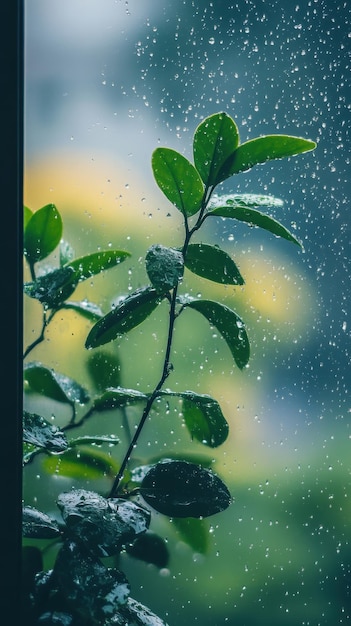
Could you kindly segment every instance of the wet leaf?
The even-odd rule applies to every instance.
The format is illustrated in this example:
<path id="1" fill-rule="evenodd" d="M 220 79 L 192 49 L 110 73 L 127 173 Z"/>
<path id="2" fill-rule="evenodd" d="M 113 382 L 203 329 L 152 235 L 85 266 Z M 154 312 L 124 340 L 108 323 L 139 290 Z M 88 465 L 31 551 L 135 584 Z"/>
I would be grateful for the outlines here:
<path id="1" fill-rule="evenodd" d="M 207 187 L 214 186 L 220 183 L 223 179 L 221 171 L 228 158 L 234 151 L 237 147 L 239 140 L 239 134 L 238 129 L 233 119 L 223 112 L 208 116 L 198 127 L 195 132 L 193 147 L 195 165 L 203 181 Z"/>
<path id="2" fill-rule="evenodd" d="M 85 300 L 80 302 L 66 301 L 61 308 L 74 310 L 82 316 L 90 321 L 95 322 L 103 317 L 104 313 L 100 307 L 94 303 Z"/>
<path id="3" fill-rule="evenodd" d="M 239 145 L 235 151 L 229 157 L 222 167 L 220 175 L 222 181 L 234 174 L 249 170 L 255 165 L 263 163 L 273 159 L 279 159 L 293 156 L 316 149 L 316 142 L 299 137 L 284 135 L 275 134 L 277 135 L 267 135 L 253 139 Z"/>
<path id="4" fill-rule="evenodd" d="M 31 391 L 41 394 L 54 400 L 59 402 L 72 404 L 73 403 L 85 404 L 91 399 L 86 389 L 69 377 L 59 373 L 52 369 L 50 369 L 38 362 L 31 362 L 26 365 L 24 371 L 24 379 L 28 384 Z"/>
<path id="5" fill-rule="evenodd" d="M 229 255 L 219 247 L 201 243 L 202 244 L 189 244 L 185 260 L 185 265 L 189 270 L 198 275 L 212 281 L 223 284 L 238 285 L 244 284 L 244 280 L 238 268 L 235 263 Z"/>
<path id="6" fill-rule="evenodd" d="M 99 251 L 77 259 L 71 260 L 65 265 L 74 269 L 76 275 L 77 281 L 80 282 L 88 279 L 95 275 L 99 274 L 101 272 L 116 266 L 131 256 L 129 252 L 118 250 L 109 250 L 105 251 Z"/>
<path id="7" fill-rule="evenodd" d="M 139 402 L 147 399 L 148 396 L 137 390 L 130 389 L 126 389 L 122 387 L 109 388 L 99 397 L 94 399 L 94 410 L 99 411 L 111 410 L 117 408 L 130 405 L 132 403 Z"/>
<path id="8" fill-rule="evenodd" d="M 48 473 L 80 480 L 93 480 L 108 477 L 114 478 L 119 468 L 119 464 L 107 453 L 95 448 L 82 445 L 82 443 L 76 445 L 73 440 L 73 447 L 58 455 L 46 457 L 42 462 L 43 469 Z M 71 447 L 71 442 L 68 443 Z"/>
<path id="9" fill-rule="evenodd" d="M 120 609 L 120 613 L 126 621 L 117 622 L 117 626 L 168 626 L 166 622 L 165 622 L 144 605 L 129 597 L 126 604 Z"/>
<path id="10" fill-rule="evenodd" d="M 66 541 L 58 554 L 54 568 L 55 582 L 68 605 L 74 610 L 79 611 L 80 615 L 84 616 L 89 623 L 93 620 L 96 624 L 102 624 L 106 618 L 110 617 L 122 606 L 126 604 L 130 589 L 129 583 L 123 573 L 114 568 L 108 568 L 104 565 L 80 544 L 70 540 Z"/>
<path id="11" fill-rule="evenodd" d="M 209 544 L 209 532 L 205 520 L 193 518 L 174 518 L 173 524 L 179 533 L 183 541 L 192 548 L 193 551 L 201 554 L 205 554 L 208 552 Z"/>
<path id="12" fill-rule="evenodd" d="M 225 204 L 209 211 L 208 216 L 211 216 L 236 219 L 247 223 L 253 226 L 259 227 L 270 232 L 276 236 L 281 237 L 298 245 L 301 246 L 301 245 L 294 235 L 275 219 L 259 211 L 248 206 L 243 205 L 243 203 L 237 204 L 235 199 L 226 198 L 226 204 Z"/>
<path id="13" fill-rule="evenodd" d="M 29 538 L 48 539 L 57 537 L 61 535 L 60 529 L 56 521 L 54 520 L 48 515 L 30 506 L 26 506 L 23 508 L 22 521 L 22 526 L 23 536 Z"/>
<path id="14" fill-rule="evenodd" d="M 132 294 L 126 298 L 93 326 L 87 338 L 85 345 L 86 348 L 95 348 L 107 343 L 128 332 L 140 324 L 153 312 L 160 302 L 160 297 L 156 290 L 148 286 L 137 290 Z"/>
<path id="15" fill-rule="evenodd" d="M 68 262 L 74 259 L 74 250 L 71 244 L 65 240 L 61 239 L 59 248 L 60 258 L 60 267 L 62 267 L 67 264 L 68 264 Z"/>
<path id="16" fill-rule="evenodd" d="M 231 499 L 228 489 L 218 476 L 209 470 L 184 461 L 165 460 L 153 466 L 143 479 L 140 489 L 140 493 L 148 504 L 162 514 L 172 517 L 207 517 L 224 510 L 229 506 Z"/>
<path id="17" fill-rule="evenodd" d="M 24 411 L 23 416 L 23 440 L 40 448 L 44 448 L 51 452 L 58 453 L 68 449 L 68 443 L 65 434 L 55 426 L 49 423 L 41 416 L 37 414 Z"/>
<path id="18" fill-rule="evenodd" d="M 159 147 L 153 152 L 152 159 L 152 168 L 155 179 L 159 187 L 171 203 L 177 207 L 184 215 L 191 216 L 198 212 L 201 207 L 203 196 L 203 185 L 198 172 L 195 168 L 183 155 L 172 149 Z"/>
<path id="19" fill-rule="evenodd" d="M 169 552 L 165 541 L 159 536 L 153 532 L 147 531 L 146 533 L 136 538 L 132 544 L 126 546 L 126 552 L 131 556 L 147 563 L 150 563 L 160 568 L 163 568 L 167 566 L 169 559 Z"/>
<path id="20" fill-rule="evenodd" d="M 25 283 L 24 288 L 25 294 L 32 298 L 36 299 L 50 309 L 54 309 L 59 308 L 74 291 L 77 285 L 76 275 L 72 267 L 66 267 L 51 271 L 44 275 L 40 276 L 33 282 Z"/>
<path id="21" fill-rule="evenodd" d="M 278 208 L 282 208 L 284 204 L 283 200 L 274 196 L 258 194 L 252 194 L 247 193 L 243 194 L 227 194 L 225 195 L 213 194 L 208 207 L 211 209 L 227 205 L 235 207 L 252 208 L 269 207 Z"/>
<path id="22" fill-rule="evenodd" d="M 147 252 L 145 260 L 146 262 L 146 270 L 151 283 L 158 293 L 164 294 L 176 287 L 183 277 L 184 267 L 184 260 L 181 252 L 172 248 L 165 247 L 159 243 L 150 247 Z"/>
<path id="23" fill-rule="evenodd" d="M 225 340 L 230 350 L 236 364 L 240 369 L 244 368 L 248 363 L 250 354 L 250 347 L 244 323 L 238 315 L 226 306 L 217 302 L 208 300 L 194 300 L 185 303 L 183 306 L 192 308 L 204 315 L 212 326 L 216 327 Z"/>
<path id="24" fill-rule="evenodd" d="M 106 351 L 96 351 L 89 354 L 86 363 L 87 369 L 94 386 L 97 391 L 102 392 L 109 388 L 118 387 L 121 382 L 121 364 L 120 360 L 117 356 Z"/>
<path id="25" fill-rule="evenodd" d="M 202 443 L 212 448 L 218 447 L 226 440 L 229 432 L 229 426 L 223 415 L 218 402 L 209 396 L 195 394 L 190 392 L 179 394 L 183 397 L 182 410 L 185 423 L 192 437 Z"/>
<path id="26" fill-rule="evenodd" d="M 123 545 L 134 540 L 135 536 L 145 532 L 149 526 L 150 514 L 147 510 L 138 506 L 132 502 L 120 499 L 107 499 L 94 492 L 78 489 L 69 492 L 60 494 L 57 502 L 71 535 L 88 546 L 90 550 L 99 556 L 110 556 L 119 552 Z"/>
<path id="27" fill-rule="evenodd" d="M 36 211 L 28 221 L 24 233 L 24 253 L 29 263 L 34 263 L 47 257 L 56 247 L 59 243 L 62 235 L 62 219 L 57 209 L 54 204 L 49 204 Z"/>

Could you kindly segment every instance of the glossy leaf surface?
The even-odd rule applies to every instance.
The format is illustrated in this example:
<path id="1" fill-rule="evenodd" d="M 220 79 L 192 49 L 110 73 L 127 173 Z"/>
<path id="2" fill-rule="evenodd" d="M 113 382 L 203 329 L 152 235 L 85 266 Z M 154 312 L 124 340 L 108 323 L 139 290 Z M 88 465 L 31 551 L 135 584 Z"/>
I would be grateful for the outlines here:
<path id="1" fill-rule="evenodd" d="M 23 536 L 29 538 L 45 539 L 54 538 L 60 536 L 60 529 L 56 521 L 54 520 L 48 515 L 30 506 L 23 507 L 22 522 L 22 528 Z"/>
<path id="2" fill-rule="evenodd" d="M 152 612 L 149 608 L 130 597 L 129 597 L 126 604 L 120 610 L 120 614 L 125 621 L 118 622 L 114 622 L 113 626 L 169 626 L 164 621 Z"/>
<path id="3" fill-rule="evenodd" d="M 196 167 L 202 179 L 206 186 L 215 186 L 223 180 L 221 173 L 222 168 L 230 156 L 237 147 L 239 140 L 239 134 L 238 129 L 233 119 L 225 113 L 221 112 L 208 117 L 199 125 L 195 132 L 193 145 L 194 161 Z"/>
<path id="4" fill-rule="evenodd" d="M 102 309 L 94 303 L 85 300 L 80 302 L 68 301 L 64 302 L 61 308 L 72 310 L 76 312 L 84 318 L 85 318 L 92 322 L 96 322 L 104 316 Z"/>
<path id="5" fill-rule="evenodd" d="M 89 547 L 92 552 L 99 556 L 110 556 L 117 553 L 123 544 L 132 540 L 138 535 L 146 531 L 150 521 L 150 512 L 132 502 L 121 499 L 107 499 L 94 492 L 78 489 L 59 495 L 57 502 L 63 518 L 70 530 L 70 534 Z"/>
<path id="6" fill-rule="evenodd" d="M 207 517 L 224 510 L 229 506 L 231 499 L 228 489 L 217 475 L 209 470 L 184 461 L 165 460 L 153 466 L 143 479 L 140 489 L 141 494 L 147 503 L 159 512 L 170 517 Z"/>
<path id="7" fill-rule="evenodd" d="M 147 532 L 137 537 L 132 544 L 126 546 L 126 552 L 132 557 L 154 565 L 159 568 L 163 568 L 167 566 L 169 561 L 169 553 L 166 542 L 159 536 L 155 533 L 148 530 Z"/>
<path id="8" fill-rule="evenodd" d="M 90 397 L 87 391 L 73 379 L 46 367 L 40 363 L 32 362 L 25 367 L 24 374 L 24 378 L 30 386 L 31 391 L 39 393 L 59 402 L 67 403 L 71 403 L 75 402 L 80 404 L 84 404 L 88 402 Z"/>
<path id="9" fill-rule="evenodd" d="M 68 447 L 68 443 L 65 434 L 56 427 L 48 422 L 41 416 L 37 414 L 24 411 L 23 416 L 23 439 L 24 441 L 40 448 L 44 448 L 51 452 L 57 453 L 66 450 Z"/>
<path id="10" fill-rule="evenodd" d="M 105 344 L 128 332 L 145 320 L 159 304 L 160 298 L 156 290 L 150 287 L 145 287 L 136 291 L 125 299 L 104 317 L 95 324 L 88 335 L 85 346 L 87 348 L 94 348 Z"/>
<path id="11" fill-rule="evenodd" d="M 143 394 L 143 393 L 133 389 L 126 389 L 122 387 L 108 388 L 102 395 L 94 400 L 94 410 L 99 411 L 110 410 L 129 405 L 133 403 L 142 401 L 147 399 L 147 395 Z"/>
<path id="12" fill-rule="evenodd" d="M 160 147 L 153 152 L 152 159 L 152 168 L 155 179 L 159 187 L 171 203 L 177 207 L 184 215 L 191 216 L 198 212 L 201 207 L 203 196 L 203 185 L 198 172 L 192 164 L 183 155 L 172 149 Z"/>
<path id="13" fill-rule="evenodd" d="M 84 281 L 101 272 L 114 267 L 122 262 L 131 256 L 129 252 L 118 250 L 108 250 L 106 251 L 101 251 L 76 259 L 70 261 L 65 265 L 74 269 L 76 276 L 78 282 Z"/>
<path id="14" fill-rule="evenodd" d="M 243 193 L 245 194 L 229 194 L 223 195 L 217 194 L 213 194 L 209 203 L 209 209 L 211 210 L 218 207 L 222 207 L 226 205 L 238 207 L 242 206 L 244 208 L 260 208 L 265 207 L 282 208 L 284 204 L 283 200 L 274 196 L 268 195 Z"/>
<path id="15" fill-rule="evenodd" d="M 182 410 L 185 423 L 192 437 L 202 443 L 212 448 L 218 447 L 226 440 L 229 432 L 229 426 L 222 413 L 220 406 L 217 401 L 209 396 L 194 394 L 191 392 L 181 394 L 182 398 Z"/>
<path id="16" fill-rule="evenodd" d="M 293 136 L 275 134 L 277 135 L 267 135 L 253 139 L 239 145 L 223 166 L 219 176 L 224 180 L 234 174 L 249 170 L 254 166 L 274 159 L 279 159 L 298 155 L 315 149 L 316 143 L 310 140 Z"/>
<path id="17" fill-rule="evenodd" d="M 238 268 L 235 263 L 229 255 L 219 247 L 201 243 L 202 244 L 189 244 L 185 260 L 185 265 L 189 270 L 198 275 L 209 280 L 222 284 L 239 285 L 245 284 Z"/>
<path id="18" fill-rule="evenodd" d="M 225 340 L 230 350 L 236 364 L 241 369 L 247 365 L 250 354 L 250 347 L 244 323 L 240 317 L 233 311 L 226 306 L 217 302 L 208 300 L 193 300 L 183 305 L 193 309 L 204 315 L 212 326 L 216 327 Z"/>
<path id="19" fill-rule="evenodd" d="M 238 205 L 236 206 L 227 206 L 219 207 L 211 211 L 207 214 L 219 217 L 236 219 L 240 221 L 248 223 L 249 225 L 259 227 L 275 235 L 275 236 L 283 238 L 300 246 L 301 245 L 294 235 L 279 222 L 273 218 L 255 209 Z"/>
<path id="20" fill-rule="evenodd" d="M 50 272 L 44 275 L 40 276 L 34 281 L 29 283 L 25 283 L 24 288 L 24 292 L 29 296 L 36 299 L 50 309 L 55 309 L 60 308 L 65 301 L 74 291 L 77 285 L 76 275 L 72 267 L 64 267 Z"/>
<path id="21" fill-rule="evenodd" d="M 49 204 L 36 211 L 28 221 L 24 233 L 24 253 L 27 259 L 30 263 L 34 263 L 47 257 L 56 247 L 59 243 L 62 235 L 62 219 L 57 209 L 54 204 Z"/>
<path id="22" fill-rule="evenodd" d="M 159 294 L 164 294 L 177 286 L 183 276 L 184 268 L 184 261 L 182 253 L 175 249 L 164 246 L 160 244 L 155 244 L 148 249 L 145 260 L 146 262 L 146 271 L 153 286 Z"/>

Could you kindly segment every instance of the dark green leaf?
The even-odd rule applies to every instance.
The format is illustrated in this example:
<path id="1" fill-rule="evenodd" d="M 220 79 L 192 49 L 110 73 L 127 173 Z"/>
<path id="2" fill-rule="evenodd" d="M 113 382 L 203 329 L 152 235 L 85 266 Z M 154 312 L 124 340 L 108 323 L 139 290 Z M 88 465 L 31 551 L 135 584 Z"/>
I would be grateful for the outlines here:
<path id="1" fill-rule="evenodd" d="M 239 134 L 238 129 L 233 119 L 223 112 L 209 116 L 200 124 L 195 132 L 193 148 L 195 165 L 203 181 L 207 187 L 214 186 L 220 183 L 223 179 L 221 174 L 221 170 L 229 157 L 237 147 L 239 142 Z"/>
<path id="2" fill-rule="evenodd" d="M 120 359 L 115 355 L 105 351 L 98 351 L 91 353 L 89 353 L 86 364 L 88 372 L 95 388 L 99 392 L 104 392 L 107 388 L 118 387 L 121 381 L 121 366 Z"/>
<path id="3" fill-rule="evenodd" d="M 90 398 L 89 394 L 84 388 L 71 378 L 46 367 L 40 363 L 32 362 L 26 365 L 24 372 L 24 378 L 30 386 L 30 390 L 48 397 L 56 401 L 71 404 L 75 402 L 80 404 L 84 404 L 88 402 Z"/>
<path id="4" fill-rule="evenodd" d="M 24 209 L 23 216 L 23 224 L 24 232 L 26 228 L 29 221 L 32 217 L 33 216 L 33 212 L 29 207 L 25 206 L 22 208 Z"/>
<path id="5" fill-rule="evenodd" d="M 293 136 L 281 135 L 276 135 L 263 136 L 253 139 L 241 144 L 229 157 L 221 169 L 220 176 L 222 181 L 234 174 L 249 170 L 255 165 L 274 159 L 279 159 L 293 156 L 316 149 L 316 143 L 310 140 Z"/>
<path id="6" fill-rule="evenodd" d="M 27 223 L 24 234 L 24 253 L 29 263 L 34 263 L 47 257 L 56 247 L 59 243 L 62 235 L 62 219 L 54 204 L 48 204 L 43 207 L 34 213 Z"/>
<path id="7" fill-rule="evenodd" d="M 147 531 L 146 533 L 137 537 L 132 544 L 126 546 L 126 552 L 131 556 L 147 563 L 150 563 L 160 568 L 163 568 L 167 566 L 169 559 L 169 552 L 166 544 L 163 539 L 153 532 Z"/>
<path id="8" fill-rule="evenodd" d="M 85 544 L 90 550 L 99 556 L 110 556 L 117 553 L 125 543 L 133 541 L 136 536 L 146 531 L 150 522 L 150 512 L 132 502 L 121 499 L 107 499 L 94 492 L 78 489 L 69 492 L 60 494 L 57 503 L 71 536 Z"/>
<path id="9" fill-rule="evenodd" d="M 187 427 L 192 437 L 204 444 L 212 448 L 219 447 L 228 437 L 229 427 L 223 415 L 218 402 L 209 396 L 194 394 L 190 392 L 179 394 L 183 397 L 182 408 L 183 416 Z"/>
<path id="10" fill-rule="evenodd" d="M 34 281 L 29 283 L 25 283 L 24 288 L 24 292 L 29 296 L 38 300 L 48 308 L 52 309 L 59 308 L 74 291 L 77 285 L 77 281 L 75 271 L 70 267 L 66 267 L 51 271 L 46 274 L 39 277 Z"/>
<path id="11" fill-rule="evenodd" d="M 45 471 L 56 476 L 62 476 L 82 480 L 96 480 L 107 476 L 113 478 L 119 470 L 119 466 L 109 454 L 95 448 L 81 445 L 80 446 L 69 449 L 58 456 L 50 456 L 43 459 L 42 464 Z M 70 441 L 69 445 L 72 445 Z"/>
<path id="12" fill-rule="evenodd" d="M 66 301 L 61 308 L 74 310 L 82 316 L 90 321 L 95 322 L 100 319 L 104 316 L 104 314 L 100 307 L 94 303 L 85 300 L 80 302 Z"/>
<path id="13" fill-rule="evenodd" d="M 183 541 L 192 548 L 195 553 L 205 554 L 208 552 L 209 542 L 209 532 L 205 520 L 193 518 L 174 518 L 173 524 L 179 533 Z"/>
<path id="14" fill-rule="evenodd" d="M 158 305 L 161 299 L 156 290 L 150 287 L 144 287 L 136 291 L 126 298 L 104 317 L 95 324 L 88 336 L 85 345 L 86 348 L 93 348 L 98 347 L 111 341 L 122 335 L 127 333 L 146 319 Z"/>
<path id="15" fill-rule="evenodd" d="M 57 556 L 54 568 L 55 583 L 58 587 L 66 604 L 74 610 L 78 609 L 81 618 L 79 623 L 90 624 L 104 624 L 106 619 L 111 617 L 119 608 L 126 604 L 130 589 L 129 584 L 124 574 L 114 568 L 108 568 L 89 551 L 85 549 L 79 541 L 75 542 L 70 538 L 63 545 Z"/>
<path id="16" fill-rule="evenodd" d="M 90 278 L 94 275 L 96 275 L 103 271 L 116 266 L 131 256 L 129 252 L 118 250 L 109 250 L 105 251 L 100 251 L 77 259 L 71 260 L 65 265 L 71 267 L 72 267 L 75 271 L 78 282 L 80 282 Z"/>
<path id="17" fill-rule="evenodd" d="M 145 260 L 147 273 L 152 284 L 158 293 L 164 294 L 176 287 L 183 277 L 184 267 L 184 261 L 182 253 L 175 249 L 166 247 L 160 244 L 155 244 L 148 249 Z"/>
<path id="18" fill-rule="evenodd" d="M 130 405 L 130 404 L 146 400 L 148 396 L 137 390 L 131 389 L 126 389 L 122 387 L 116 387 L 114 388 L 110 388 L 105 391 L 102 396 L 95 398 L 93 406 L 95 411 L 102 411 L 115 409 Z"/>
<path id="19" fill-rule="evenodd" d="M 229 255 L 219 247 L 201 243 L 202 244 L 189 244 L 185 260 L 185 265 L 189 270 L 198 275 L 212 281 L 223 284 L 238 285 L 244 284 L 244 280 L 238 268 L 235 263 Z"/>
<path id="20" fill-rule="evenodd" d="M 270 232 L 276 236 L 281 237 L 298 245 L 301 246 L 300 242 L 279 222 L 273 218 L 255 209 L 238 205 L 234 206 L 225 205 L 212 210 L 207 214 L 210 215 L 226 218 L 233 218 L 248 223 L 252 226 L 256 226 Z"/>
<path id="21" fill-rule="evenodd" d="M 58 525 L 56 521 L 46 514 L 32 507 L 27 506 L 23 508 L 22 525 L 23 536 L 29 538 L 48 539 L 58 537 L 61 533 Z"/>
<path id="22" fill-rule="evenodd" d="M 250 348 L 248 339 L 244 324 L 240 317 L 233 311 L 224 305 L 214 301 L 206 300 L 193 300 L 184 304 L 184 307 L 189 307 L 196 310 L 206 317 L 210 324 L 218 329 L 225 340 L 238 367 L 241 369 L 247 365 L 250 354 Z"/>
<path id="23" fill-rule="evenodd" d="M 209 470 L 184 461 L 165 460 L 153 466 L 143 479 L 140 489 L 141 494 L 147 503 L 159 512 L 170 517 L 207 517 L 224 510 L 229 506 L 231 499 L 228 489 L 218 476 Z"/>
<path id="24" fill-rule="evenodd" d="M 24 411 L 23 418 L 23 440 L 40 448 L 44 448 L 51 452 L 57 453 L 65 450 L 68 448 L 68 444 L 65 434 L 55 426 L 49 423 L 40 415 Z"/>
<path id="25" fill-rule="evenodd" d="M 203 196 L 203 186 L 199 174 L 195 168 L 183 155 L 172 149 L 159 147 L 153 152 L 152 159 L 152 167 L 154 176 L 158 185 L 169 201 L 177 207 L 184 215 L 191 216 L 198 212 L 201 207 Z"/>

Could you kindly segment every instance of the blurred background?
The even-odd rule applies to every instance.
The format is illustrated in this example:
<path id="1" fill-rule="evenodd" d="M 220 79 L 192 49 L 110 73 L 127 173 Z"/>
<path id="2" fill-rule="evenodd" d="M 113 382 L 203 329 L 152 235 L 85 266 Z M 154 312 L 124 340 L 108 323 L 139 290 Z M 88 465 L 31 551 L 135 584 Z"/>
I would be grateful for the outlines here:
<path id="1" fill-rule="evenodd" d="M 32 0 L 25 5 L 25 204 L 35 210 L 52 201 L 63 216 L 65 237 L 79 255 L 110 247 L 131 251 L 131 259 L 89 283 L 81 284 L 77 297 L 92 299 L 108 311 L 114 299 L 148 282 L 142 259 L 152 242 L 178 246 L 182 240 L 181 220 L 156 187 L 150 165 L 152 152 L 158 145 L 173 147 L 191 159 L 192 135 L 203 117 L 224 110 L 236 120 L 242 142 L 263 134 L 280 133 L 296 135 L 318 141 L 317 151 L 282 161 L 273 161 L 224 182 L 222 193 L 269 193 L 284 200 L 284 208 L 269 211 L 301 240 L 304 251 L 263 231 L 223 221 L 211 221 L 202 234 L 203 240 L 219 245 L 232 255 L 247 282 L 243 288 L 222 287 L 186 274 L 184 291 L 218 299 L 237 311 L 246 322 L 253 352 L 248 370 L 236 371 L 224 342 L 191 312 L 183 315 L 176 330 L 170 388 L 208 393 L 219 401 L 231 428 L 229 440 L 213 455 L 215 468 L 229 486 L 235 502 L 228 510 L 209 519 L 211 541 L 206 555 L 194 553 L 167 520 L 155 515 L 155 529 L 169 541 L 171 556 L 169 567 L 162 570 L 126 559 L 124 564 L 132 586 L 132 594 L 169 623 L 254 626 L 341 625 L 350 619 L 350 354 L 350 123 L 351 119 L 350 86 L 351 10 L 348 2 L 255 0 L 238 2 L 122 0 Z M 168 310 L 162 306 L 157 314 L 109 349 L 121 358 L 123 386 L 148 390 L 159 380 Z M 87 357 L 84 344 L 90 325 L 70 311 L 54 320 L 45 340 L 30 357 L 88 385 Z M 171 437 L 173 450 L 204 450 L 190 442 L 171 406 L 170 415 L 154 417 L 145 430 L 138 453 L 141 458 L 169 451 Z M 51 511 L 56 494 L 74 484 L 96 488 L 96 483 L 45 474 L 40 457 L 24 473 L 25 502 Z M 41 312 L 33 301 L 26 302 L 25 329 L 27 345 L 40 332 Z M 88 426 L 94 434 L 121 431 L 114 414 Z M 68 419 L 62 408 L 41 403 L 41 414 L 54 415 L 58 425 Z"/>

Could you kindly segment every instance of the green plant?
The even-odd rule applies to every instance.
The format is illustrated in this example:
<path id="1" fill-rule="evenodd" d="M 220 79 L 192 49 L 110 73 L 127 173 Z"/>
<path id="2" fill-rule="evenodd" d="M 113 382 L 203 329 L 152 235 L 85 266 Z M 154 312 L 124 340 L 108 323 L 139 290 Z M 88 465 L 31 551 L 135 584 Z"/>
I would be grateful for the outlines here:
<path id="1" fill-rule="evenodd" d="M 111 490 L 104 496 L 92 491 L 77 489 L 60 494 L 57 502 L 63 522 L 29 506 L 24 507 L 23 522 L 25 538 L 51 539 L 60 545 L 53 569 L 44 572 L 38 548 L 25 545 L 24 561 L 28 572 L 25 585 L 25 605 L 32 624 L 100 624 L 108 625 L 147 624 L 160 625 L 164 622 L 129 596 L 129 585 L 124 573 L 104 560 L 126 551 L 133 556 L 162 567 L 168 563 L 167 546 L 160 537 L 149 531 L 152 509 L 175 520 L 194 518 L 191 524 L 182 526 L 186 541 L 194 546 L 203 531 L 202 520 L 227 508 L 232 500 L 226 484 L 207 465 L 209 460 L 180 454 L 175 459 L 164 455 L 141 465 L 134 461 L 133 454 L 150 413 L 172 399 L 179 400 L 181 414 L 191 438 L 210 448 L 217 448 L 227 439 L 229 427 L 218 402 L 212 397 L 192 391 L 173 391 L 164 387 L 172 371 L 172 351 L 176 321 L 190 310 L 199 313 L 222 335 L 238 368 L 244 369 L 249 361 L 250 345 L 244 322 L 235 311 L 217 301 L 191 297 L 182 291 L 185 268 L 196 275 L 223 285 L 241 285 L 245 282 L 233 258 L 219 247 L 192 240 L 206 221 L 221 218 L 245 222 L 299 245 L 294 235 L 262 210 L 270 206 L 281 206 L 281 201 L 270 196 L 247 194 L 222 196 L 213 193 L 223 181 L 260 163 L 313 150 L 316 144 L 309 140 L 283 135 L 264 136 L 240 144 L 237 125 L 226 113 L 219 113 L 206 118 L 196 129 L 193 143 L 194 165 L 177 151 L 167 148 L 157 148 L 152 155 L 152 169 L 157 184 L 169 201 L 181 212 L 183 219 L 183 242 L 181 247 L 167 247 L 158 243 L 151 246 L 146 255 L 145 264 L 150 283 L 123 298 L 105 315 L 96 304 L 69 300 L 79 283 L 124 261 L 130 254 L 120 250 L 107 250 L 76 259 L 71 246 L 62 240 L 62 218 L 54 205 L 48 205 L 35 212 L 25 207 L 24 253 L 33 280 L 25 284 L 25 294 L 41 303 L 43 311 L 41 332 L 25 351 L 25 358 L 44 340 L 47 327 L 59 311 L 73 309 L 93 323 L 84 346 L 95 351 L 90 361 L 95 394 L 76 381 L 35 361 L 24 365 L 25 392 L 40 394 L 53 401 L 67 404 L 71 409 L 71 419 L 60 429 L 35 412 L 24 411 L 24 465 L 29 464 L 39 453 L 47 454 L 47 469 L 53 471 L 58 457 L 79 474 L 80 468 L 90 469 L 92 478 L 101 471 L 111 477 Z M 118 358 L 96 350 L 128 333 L 153 313 L 163 300 L 169 304 L 168 328 L 162 370 L 151 393 L 123 387 L 120 380 Z M 68 433 L 79 427 L 95 414 L 116 409 L 122 412 L 126 432 L 130 433 L 127 410 L 131 405 L 142 408 L 140 419 L 120 463 L 96 449 L 96 444 L 118 445 L 118 437 L 103 435 L 68 438 Z M 46 267 L 38 274 L 35 265 L 46 260 L 60 244 L 60 268 Z M 81 416 L 77 416 L 77 405 L 87 407 Z"/>

